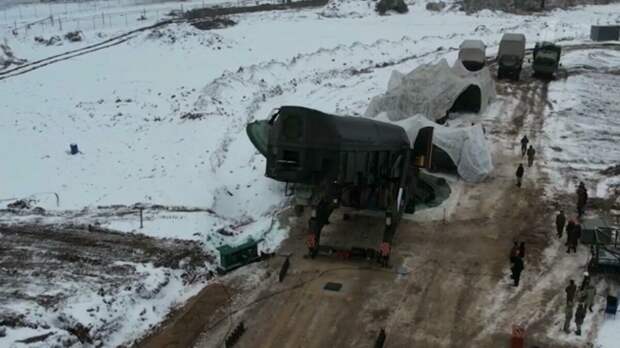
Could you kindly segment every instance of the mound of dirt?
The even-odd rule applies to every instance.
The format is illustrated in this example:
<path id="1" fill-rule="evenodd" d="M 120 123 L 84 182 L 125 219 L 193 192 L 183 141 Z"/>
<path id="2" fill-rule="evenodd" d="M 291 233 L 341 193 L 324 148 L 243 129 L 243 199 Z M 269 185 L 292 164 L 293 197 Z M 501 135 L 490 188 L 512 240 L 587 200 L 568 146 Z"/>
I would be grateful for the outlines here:
<path id="1" fill-rule="evenodd" d="M 30 209 L 32 208 L 31 204 L 32 202 L 28 200 L 17 200 L 17 201 L 10 203 L 7 206 L 8 209 L 20 210 L 25 209 Z"/>
<path id="2" fill-rule="evenodd" d="M 330 0 L 326 6 L 319 13 L 321 16 L 329 18 L 361 18 L 375 14 L 374 13 L 373 9 L 375 5 L 374 1 L 364 0 Z"/>
<path id="3" fill-rule="evenodd" d="M 220 29 L 232 26 L 238 23 L 226 17 L 215 17 L 213 18 L 206 18 L 203 20 L 195 22 L 192 22 L 192 25 L 198 29 L 203 30 Z"/>
<path id="4" fill-rule="evenodd" d="M 5 69 L 12 65 L 21 65 L 23 64 L 28 60 L 16 58 L 14 54 L 10 47 L 5 43 L 0 43 L 0 70 Z"/>
<path id="5" fill-rule="evenodd" d="M 394 11 L 401 14 L 408 12 L 408 7 L 404 0 L 380 0 L 377 4 L 375 9 L 378 13 L 382 15 L 389 11 Z"/>
<path id="6" fill-rule="evenodd" d="M 620 165 L 614 165 L 616 166 L 611 166 L 601 171 L 601 174 L 608 176 L 616 176 L 620 175 Z"/>
<path id="7" fill-rule="evenodd" d="M 79 42 L 83 40 L 83 36 L 81 31 L 77 30 L 79 31 L 75 31 L 69 32 L 63 37 L 67 40 L 71 42 Z"/>
<path id="8" fill-rule="evenodd" d="M 439 2 L 430 2 L 426 4 L 426 9 L 430 11 L 439 12 L 445 9 L 447 5 L 446 4 L 446 3 L 442 1 L 437 1 Z"/>
<path id="9" fill-rule="evenodd" d="M 62 45 L 62 40 L 59 36 L 55 35 L 54 35 L 47 39 L 43 38 L 45 37 L 37 36 L 34 38 L 35 42 L 48 46 L 58 45 Z"/>

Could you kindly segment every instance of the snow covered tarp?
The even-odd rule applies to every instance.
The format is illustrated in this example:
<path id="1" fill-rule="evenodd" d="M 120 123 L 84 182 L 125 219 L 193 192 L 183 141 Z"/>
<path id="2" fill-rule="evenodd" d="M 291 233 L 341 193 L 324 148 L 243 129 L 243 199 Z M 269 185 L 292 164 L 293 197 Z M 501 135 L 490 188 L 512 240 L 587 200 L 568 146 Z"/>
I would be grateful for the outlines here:
<path id="1" fill-rule="evenodd" d="M 397 124 L 404 128 L 412 144 L 414 143 L 419 130 L 425 127 L 434 127 L 433 144 L 445 152 L 455 164 L 458 173 L 466 182 L 480 182 L 486 178 L 493 168 L 491 154 L 481 125 L 479 124 L 469 127 L 463 127 L 453 128 L 440 125 L 433 122 L 420 115 L 418 115 L 392 123 Z"/>
<path id="2" fill-rule="evenodd" d="M 495 84 L 487 67 L 475 72 L 468 71 L 458 59 L 452 68 L 448 65 L 447 60 L 443 59 L 437 63 L 421 65 L 406 75 L 397 71 L 393 71 L 388 84 L 387 92 L 372 99 L 365 113 L 365 117 L 374 117 L 382 112 L 386 112 L 389 121 L 400 121 L 412 115 L 421 114 L 432 120 L 439 120 L 446 117 L 450 111 L 461 111 L 484 112 L 486 108 L 495 98 Z"/>

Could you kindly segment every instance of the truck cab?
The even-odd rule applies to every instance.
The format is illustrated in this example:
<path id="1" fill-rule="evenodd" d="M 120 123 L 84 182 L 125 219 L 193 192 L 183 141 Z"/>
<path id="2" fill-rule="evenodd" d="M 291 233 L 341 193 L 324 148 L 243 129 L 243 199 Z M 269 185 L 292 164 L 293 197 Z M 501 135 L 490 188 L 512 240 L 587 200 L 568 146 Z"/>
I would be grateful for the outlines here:
<path id="1" fill-rule="evenodd" d="M 533 69 L 535 74 L 541 76 L 552 77 L 557 71 L 560 63 L 561 47 L 550 42 L 537 42 L 533 52 Z"/>
<path id="2" fill-rule="evenodd" d="M 516 81 L 519 80 L 525 54 L 526 37 L 522 34 L 510 33 L 505 33 L 501 39 L 497 58 L 498 62 L 498 79 L 501 79 L 505 77 L 509 77 Z"/>

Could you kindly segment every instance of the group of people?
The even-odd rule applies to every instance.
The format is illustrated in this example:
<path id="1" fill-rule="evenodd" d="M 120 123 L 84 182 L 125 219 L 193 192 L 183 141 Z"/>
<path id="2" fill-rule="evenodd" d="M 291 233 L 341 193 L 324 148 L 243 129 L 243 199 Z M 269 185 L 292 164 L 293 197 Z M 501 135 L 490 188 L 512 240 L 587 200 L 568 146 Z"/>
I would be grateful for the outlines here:
<path id="1" fill-rule="evenodd" d="M 515 241 L 510 253 L 509 259 L 511 263 L 511 278 L 513 279 L 515 287 L 518 287 L 521 273 L 524 269 L 525 245 L 524 241 L 520 243 L 517 241 Z"/>
<path id="2" fill-rule="evenodd" d="M 528 167 L 532 167 L 534 159 L 536 152 L 531 144 L 528 149 L 529 140 L 525 134 L 521 140 L 521 156 L 523 159 L 527 154 Z M 525 171 L 524 167 L 522 163 L 520 163 L 517 169 L 516 173 L 517 183 L 517 187 L 521 187 L 522 183 L 522 179 Z"/>
<path id="3" fill-rule="evenodd" d="M 581 237 L 582 229 L 581 225 L 577 219 L 571 219 L 566 225 L 566 217 L 563 210 L 560 210 L 556 217 L 556 223 L 557 235 L 560 240 L 563 236 L 564 229 L 566 232 L 567 237 L 565 245 L 567 246 L 567 253 L 571 253 L 571 249 L 575 254 L 577 247 L 579 241 Z"/>
<path id="4" fill-rule="evenodd" d="M 585 319 L 588 310 L 592 312 L 596 291 L 595 287 L 590 284 L 590 275 L 586 271 L 579 289 L 572 278 L 565 290 L 567 299 L 565 313 L 564 332 L 570 333 L 570 327 L 573 317 L 576 327 L 576 334 L 581 336 L 581 328 Z M 560 210 L 556 217 L 555 221 L 558 238 L 563 238 L 564 231 L 566 231 L 567 240 L 566 238 L 567 253 L 573 252 L 576 253 L 582 230 L 581 225 L 581 219 L 584 213 L 588 198 L 587 190 L 584 183 L 580 182 L 577 189 L 577 217 L 570 219 L 567 224 L 567 218 L 563 210 Z M 518 287 L 521 274 L 524 268 L 525 243 L 515 241 L 510 253 L 511 271 L 511 277 L 514 281 L 514 286 Z M 528 148 L 529 140 L 526 135 L 521 140 L 521 156 L 523 157 L 527 155 L 528 167 L 532 167 L 536 151 L 531 144 Z M 516 170 L 517 183 L 517 187 L 521 187 L 525 169 L 521 162 Z"/>
<path id="5" fill-rule="evenodd" d="M 580 286 L 578 289 L 573 279 L 570 280 L 568 285 L 565 290 L 567 300 L 565 310 L 564 332 L 569 333 L 570 331 L 570 325 L 574 315 L 574 319 L 576 327 L 576 334 L 581 336 L 581 327 L 585 319 L 588 310 L 593 313 L 593 306 L 596 293 L 596 289 L 590 282 L 590 277 L 588 272 L 584 272 L 584 277 Z M 574 309 L 576 300 L 578 303 L 576 310 Z"/>

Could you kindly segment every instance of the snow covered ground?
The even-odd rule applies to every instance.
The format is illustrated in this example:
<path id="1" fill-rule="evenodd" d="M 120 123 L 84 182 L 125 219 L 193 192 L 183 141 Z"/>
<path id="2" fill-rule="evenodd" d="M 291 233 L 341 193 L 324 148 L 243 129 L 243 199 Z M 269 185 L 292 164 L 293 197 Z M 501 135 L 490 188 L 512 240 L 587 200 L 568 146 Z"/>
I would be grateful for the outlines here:
<path id="1" fill-rule="evenodd" d="M 620 5 L 582 7 L 571 11 L 557 11 L 545 16 L 517 16 L 486 11 L 471 16 L 452 11 L 436 13 L 425 10 L 425 1 L 417 1 L 406 15 L 377 16 L 370 1 L 338 1 L 322 9 L 258 13 L 232 16 L 236 26 L 204 32 L 186 24 L 175 24 L 135 35 L 130 41 L 0 81 L 0 200 L 28 198 L 47 211 L 43 214 L 0 214 L 0 223 L 62 223 L 95 224 L 127 232 L 138 231 L 147 235 L 200 241 L 210 251 L 222 243 L 236 243 L 248 237 L 266 238 L 268 249 L 273 249 L 285 235 L 272 220 L 276 212 L 285 207 L 284 186 L 264 178 L 264 160 L 246 138 L 244 126 L 251 120 L 264 118 L 272 108 L 285 104 L 301 104 L 332 113 L 358 115 L 364 112 L 371 97 L 383 92 L 393 68 L 406 73 L 420 64 L 446 58 L 451 62 L 456 58 L 456 49 L 463 39 L 480 38 L 488 44 L 487 54 L 494 55 L 502 33 L 518 30 L 527 34 L 529 47 L 538 39 L 576 41 L 587 40 L 590 23 L 619 21 Z M 47 46 L 35 43 L 34 37 L 42 32 L 19 33 L 16 37 L 5 30 L 3 38 L 16 56 L 31 61 L 101 41 L 128 28 L 123 21 L 109 26 L 83 26 L 84 42 Z M 592 83 L 594 79 L 586 74 L 570 77 L 563 87 L 552 83 L 550 94 L 564 105 L 554 88 L 582 89 L 581 83 Z M 145 227 L 140 229 L 134 206 L 137 202 L 145 206 Z M 193 289 L 171 292 L 181 302 Z M 80 154 L 68 155 L 69 143 L 79 144 Z M 131 28 L 153 23 L 155 19 L 132 23 Z M 118 336 L 129 339 L 139 336 L 139 332 Z M 606 82 L 611 88 L 619 82 L 610 77 Z M 601 60 L 611 65 L 618 57 Z M 578 159 L 568 148 L 563 153 Z M 121 12 L 133 7 L 129 4 L 120 8 Z M 607 165 L 593 160 L 597 168 Z M 60 195 L 58 205 L 52 192 Z M 609 104 L 610 114 L 618 110 Z M 550 128 L 562 132 L 559 124 Z"/>
<path id="2" fill-rule="evenodd" d="M 549 165 L 551 169 L 553 186 L 557 189 L 573 193 L 579 181 L 587 182 L 590 190 L 590 196 L 605 198 L 620 192 L 620 177 L 601 173 L 606 169 L 619 164 L 620 150 L 616 140 L 620 137 L 620 121 L 618 117 L 620 107 L 615 101 L 620 84 L 620 51 L 610 50 L 586 50 L 571 52 L 563 56 L 563 67 L 572 71 L 566 79 L 551 83 L 549 89 L 549 105 L 544 130 L 548 142 L 544 147 L 546 156 L 550 161 Z"/>

